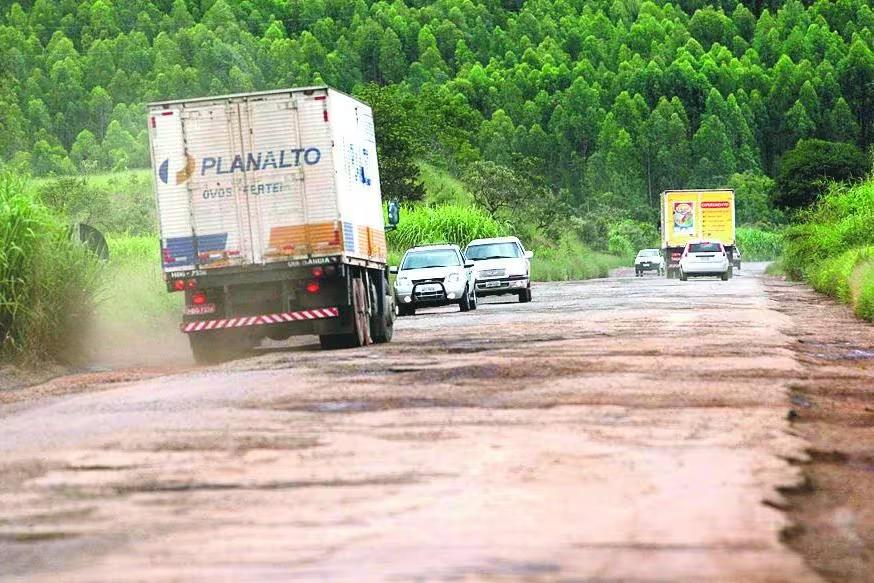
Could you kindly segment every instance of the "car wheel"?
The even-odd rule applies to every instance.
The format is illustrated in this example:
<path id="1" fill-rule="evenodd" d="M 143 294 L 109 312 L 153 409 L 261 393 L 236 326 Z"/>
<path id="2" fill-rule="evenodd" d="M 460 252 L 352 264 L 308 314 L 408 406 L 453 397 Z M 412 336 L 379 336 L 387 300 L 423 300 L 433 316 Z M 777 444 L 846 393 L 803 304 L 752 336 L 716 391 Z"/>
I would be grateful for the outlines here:
<path id="1" fill-rule="evenodd" d="M 469 312 L 471 308 L 470 297 L 468 287 L 465 288 L 460 301 L 459 300 L 460 311 L 465 312 Z"/>
<path id="2" fill-rule="evenodd" d="M 471 298 L 471 304 L 470 302 L 471 310 L 476 310 L 478 306 L 478 296 L 477 298 L 475 287 L 474 289 Z"/>
<path id="3" fill-rule="evenodd" d="M 688 278 L 684 271 L 683 272 L 682 269 L 679 272 L 679 279 L 684 282 L 687 281 Z"/>
<path id="4" fill-rule="evenodd" d="M 519 299 L 520 303 L 526 303 L 531 301 L 532 295 L 531 288 L 529 287 L 519 293 Z"/>
<path id="5" fill-rule="evenodd" d="M 416 309 L 414 305 L 410 304 L 398 304 L 397 307 L 399 316 L 411 316 L 415 315 Z"/>
<path id="6" fill-rule="evenodd" d="M 728 281 L 730 274 L 730 273 L 728 270 L 721 275 L 721 280 L 724 281 Z"/>

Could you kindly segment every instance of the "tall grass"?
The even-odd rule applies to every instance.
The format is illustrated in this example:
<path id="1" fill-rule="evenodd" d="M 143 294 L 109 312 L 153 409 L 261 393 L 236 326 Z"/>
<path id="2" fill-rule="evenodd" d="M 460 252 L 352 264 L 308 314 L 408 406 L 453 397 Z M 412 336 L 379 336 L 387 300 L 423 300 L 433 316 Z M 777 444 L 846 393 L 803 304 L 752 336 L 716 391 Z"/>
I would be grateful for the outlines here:
<path id="1" fill-rule="evenodd" d="M 0 173 L 0 357 L 33 360 L 69 355 L 86 328 L 94 309 L 94 293 L 98 286 L 100 267 L 95 257 L 84 247 L 70 240 L 65 223 L 39 202 L 29 182 L 9 172 Z"/>
<path id="2" fill-rule="evenodd" d="M 445 243 L 456 244 L 463 247 L 473 239 L 506 235 L 510 230 L 508 226 L 499 222 L 486 212 L 474 207 L 445 205 L 436 207 L 422 206 L 404 209 L 397 229 L 389 233 L 388 240 L 391 250 L 402 251 L 414 246 Z"/>
<path id="3" fill-rule="evenodd" d="M 769 261 L 777 259 L 782 253 L 783 240 L 781 232 L 770 231 L 753 227 L 739 227 L 736 232 L 736 242 L 742 253 L 742 259 L 745 261 Z"/>
<path id="4" fill-rule="evenodd" d="M 627 264 L 626 258 L 590 250 L 572 236 L 566 235 L 556 247 L 543 247 L 536 250 L 536 254 L 531 263 L 531 278 L 536 281 L 563 281 L 599 278 L 607 277 L 611 269 Z"/>
<path id="5" fill-rule="evenodd" d="M 817 290 L 831 295 L 853 306 L 855 313 L 865 319 L 874 321 L 874 178 L 854 186 L 836 185 L 810 210 L 802 214 L 800 222 L 786 229 L 783 264 L 786 271 L 792 277 L 806 279 Z"/>

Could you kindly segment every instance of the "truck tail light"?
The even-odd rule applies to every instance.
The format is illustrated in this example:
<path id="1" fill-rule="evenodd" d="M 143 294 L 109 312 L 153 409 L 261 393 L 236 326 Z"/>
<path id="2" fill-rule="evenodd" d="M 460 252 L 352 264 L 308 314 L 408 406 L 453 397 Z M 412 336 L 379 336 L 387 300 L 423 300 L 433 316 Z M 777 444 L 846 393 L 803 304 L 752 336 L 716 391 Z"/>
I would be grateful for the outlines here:
<path id="1" fill-rule="evenodd" d="M 325 275 L 325 271 L 323 267 L 319 266 L 317 266 L 312 268 L 312 273 L 313 277 L 317 278 L 321 278 Z"/>
<path id="2" fill-rule="evenodd" d="M 306 286 L 306 291 L 310 294 L 317 294 L 320 290 L 320 285 L 318 281 L 313 280 L 309 282 Z"/>
<path id="3" fill-rule="evenodd" d="M 199 291 L 194 293 L 191 297 L 191 301 L 193 305 L 201 305 L 205 304 L 207 299 L 206 295 L 203 291 Z"/>
<path id="4" fill-rule="evenodd" d="M 174 291 L 182 291 L 186 288 L 186 284 L 185 280 L 178 279 L 180 280 L 175 280 L 173 283 L 173 287 Z"/>

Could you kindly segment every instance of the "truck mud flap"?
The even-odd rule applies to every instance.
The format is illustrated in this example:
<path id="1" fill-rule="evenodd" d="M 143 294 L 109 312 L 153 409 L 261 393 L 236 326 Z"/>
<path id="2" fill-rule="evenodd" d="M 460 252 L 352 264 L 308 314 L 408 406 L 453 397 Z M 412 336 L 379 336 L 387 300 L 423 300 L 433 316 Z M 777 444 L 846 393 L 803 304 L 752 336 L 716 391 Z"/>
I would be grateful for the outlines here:
<path id="1" fill-rule="evenodd" d="M 290 323 L 292 322 L 320 320 L 339 317 L 339 309 L 335 307 L 328 307 L 290 312 L 233 318 L 187 322 L 181 325 L 182 332 L 187 333 L 215 330 Z"/>

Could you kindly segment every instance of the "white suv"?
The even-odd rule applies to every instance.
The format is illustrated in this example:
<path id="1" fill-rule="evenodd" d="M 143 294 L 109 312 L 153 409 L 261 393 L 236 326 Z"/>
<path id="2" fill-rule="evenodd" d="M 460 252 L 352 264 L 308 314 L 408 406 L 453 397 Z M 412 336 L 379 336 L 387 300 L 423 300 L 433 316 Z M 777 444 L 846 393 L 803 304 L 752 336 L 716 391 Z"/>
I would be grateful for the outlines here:
<path id="1" fill-rule="evenodd" d="M 529 302 L 532 298 L 530 278 L 530 261 L 534 252 L 525 250 L 520 240 L 515 237 L 499 237 L 501 238 L 478 239 L 470 242 L 465 251 L 465 257 L 475 264 L 474 273 L 476 294 L 480 296 L 510 294 L 518 295 L 520 302 Z"/>
<path id="2" fill-rule="evenodd" d="M 699 276 L 718 276 L 724 281 L 729 280 L 731 267 L 724 246 L 719 242 L 688 242 L 685 247 L 679 263 L 681 281 L 686 281 L 688 277 Z"/>
<path id="3" fill-rule="evenodd" d="M 476 309 L 477 299 L 472 272 L 473 263 L 466 261 L 457 245 L 432 245 L 411 248 L 404 254 L 399 268 L 391 266 L 390 271 L 397 274 L 394 287 L 395 301 L 400 316 L 414 315 L 418 307 L 458 304 L 463 312 Z"/>

